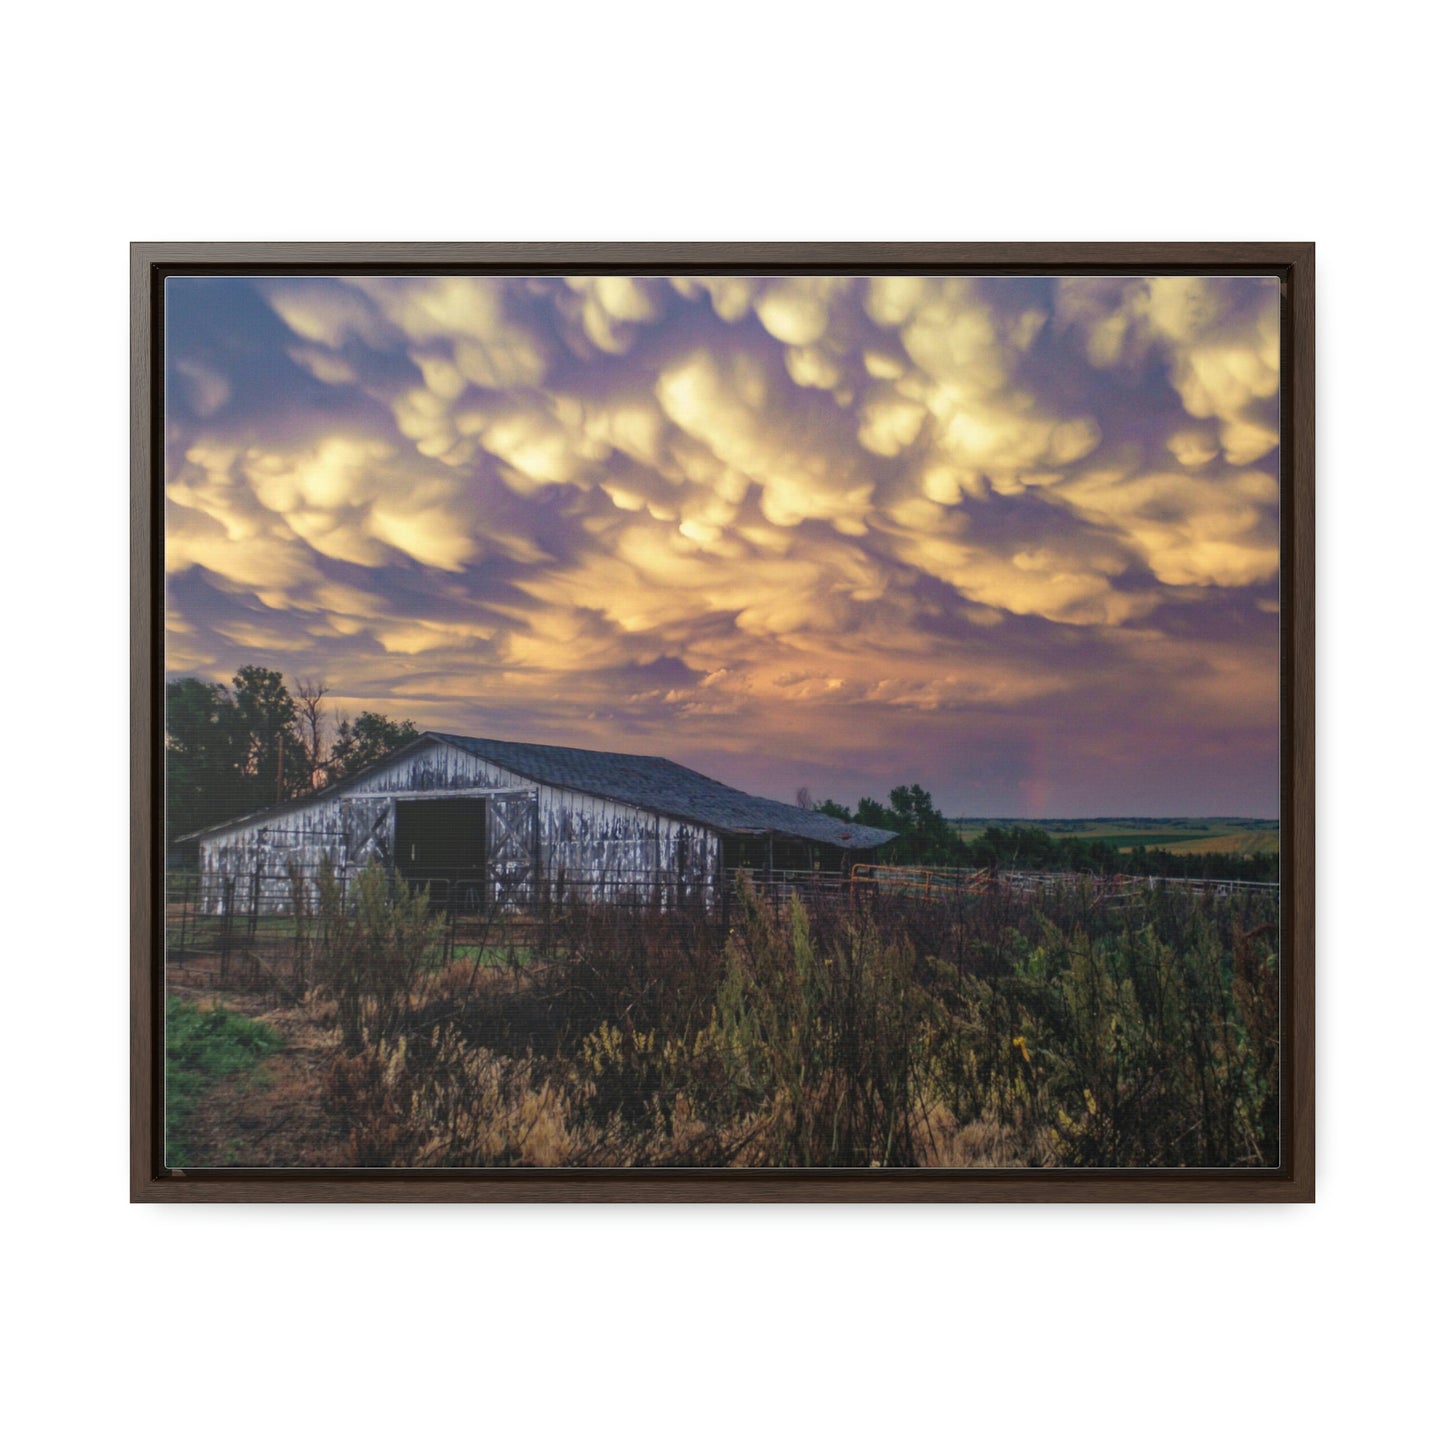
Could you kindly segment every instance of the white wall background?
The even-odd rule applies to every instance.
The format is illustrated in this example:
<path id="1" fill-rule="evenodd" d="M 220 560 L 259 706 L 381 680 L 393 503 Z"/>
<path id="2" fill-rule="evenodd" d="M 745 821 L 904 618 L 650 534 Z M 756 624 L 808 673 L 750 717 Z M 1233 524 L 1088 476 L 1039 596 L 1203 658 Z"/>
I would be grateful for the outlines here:
<path id="1" fill-rule="evenodd" d="M 945 1438 L 1159 1440 L 1391 1437 L 1422 1428 L 1440 1265 L 1432 1196 L 1440 1174 L 1439 700 L 1441 283 L 1434 244 L 1439 175 L 1435 53 L 1422 7 L 1383 2 L 1354 12 L 1272 3 L 963 6 L 727 4 L 325 6 L 256 0 L 244 8 L 167 4 L 20 10 L 7 24 L 4 502 L 7 741 L 40 742 L 39 763 L 8 768 L 5 1048 L 10 1418 L 20 1439 L 83 1440 L 184 1429 L 216 1441 L 429 1438 Z M 1280 239 L 1320 242 L 1320 1203 L 1312 1208 L 141 1208 L 125 1204 L 126 243 L 133 239 Z M 81 811 L 100 829 L 89 852 L 74 849 Z"/>

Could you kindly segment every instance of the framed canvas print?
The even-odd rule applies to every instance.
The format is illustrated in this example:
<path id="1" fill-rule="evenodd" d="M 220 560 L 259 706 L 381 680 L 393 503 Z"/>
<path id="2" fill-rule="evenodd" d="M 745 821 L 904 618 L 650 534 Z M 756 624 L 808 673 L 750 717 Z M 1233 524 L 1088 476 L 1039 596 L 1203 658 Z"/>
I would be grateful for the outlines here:
<path id="1" fill-rule="evenodd" d="M 1307 1200 L 1313 1197 L 1312 630 L 1313 247 L 1305 243 L 1191 245 L 137 245 L 133 248 L 134 850 L 132 1197 L 138 1200 Z"/>

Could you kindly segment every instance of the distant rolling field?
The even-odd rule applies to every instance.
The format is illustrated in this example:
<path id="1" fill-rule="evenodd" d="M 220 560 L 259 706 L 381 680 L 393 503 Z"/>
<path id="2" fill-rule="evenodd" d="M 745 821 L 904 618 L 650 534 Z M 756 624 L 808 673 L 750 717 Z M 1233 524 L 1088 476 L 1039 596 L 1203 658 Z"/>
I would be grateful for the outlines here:
<path id="1" fill-rule="evenodd" d="M 1168 845 L 1167 851 L 1182 854 L 1217 852 L 1236 852 L 1240 853 L 1275 852 L 1279 850 L 1279 835 L 1277 830 L 1269 831 L 1247 831 L 1218 835 L 1213 835 L 1200 839 L 1183 841 Z"/>
<path id="2" fill-rule="evenodd" d="M 1057 838 L 1075 838 L 1124 850 L 1137 847 L 1156 848 L 1178 854 L 1277 852 L 1279 844 L 1278 824 L 1271 820 L 1232 818 L 1151 818 L 1049 819 L 962 819 L 953 820 L 962 838 L 972 842 L 990 826 L 1004 828 L 1015 826 L 1039 828 Z"/>

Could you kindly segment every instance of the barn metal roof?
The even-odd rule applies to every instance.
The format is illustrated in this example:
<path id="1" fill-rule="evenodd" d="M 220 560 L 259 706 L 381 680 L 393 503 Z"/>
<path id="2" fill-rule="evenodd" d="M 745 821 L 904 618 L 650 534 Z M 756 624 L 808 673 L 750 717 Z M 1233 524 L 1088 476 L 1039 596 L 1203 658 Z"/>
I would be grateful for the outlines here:
<path id="1" fill-rule="evenodd" d="M 745 793 L 664 758 L 430 733 L 434 737 L 517 774 L 546 785 L 574 790 L 709 826 L 723 832 L 776 833 L 853 850 L 878 847 L 894 838 L 896 833 L 838 819 L 828 815 Z"/>
<path id="2" fill-rule="evenodd" d="M 662 757 L 623 754 L 426 732 L 385 758 L 310 795 L 280 803 L 190 833 L 177 841 L 190 841 L 283 814 L 352 789 L 365 778 L 382 770 L 403 752 L 414 750 L 429 740 L 444 742 L 540 784 L 570 789 L 657 812 L 728 833 L 774 833 L 828 844 L 848 850 L 872 849 L 892 840 L 896 834 L 742 792 Z"/>

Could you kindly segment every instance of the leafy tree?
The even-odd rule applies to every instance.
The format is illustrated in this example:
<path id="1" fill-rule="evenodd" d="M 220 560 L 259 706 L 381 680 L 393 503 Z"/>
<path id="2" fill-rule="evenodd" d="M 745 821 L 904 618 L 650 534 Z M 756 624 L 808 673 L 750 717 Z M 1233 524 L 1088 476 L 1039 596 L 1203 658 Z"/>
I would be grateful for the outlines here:
<path id="1" fill-rule="evenodd" d="M 946 866 L 960 862 L 960 841 L 955 830 L 934 805 L 930 794 L 916 784 L 894 788 L 891 792 L 889 813 L 896 822 L 892 825 L 901 836 L 889 847 L 894 856 L 903 862 Z"/>
<path id="2" fill-rule="evenodd" d="M 242 726 L 247 734 L 244 773 L 248 781 L 251 806 L 259 807 L 286 799 L 306 790 L 308 780 L 304 756 L 296 734 L 297 708 L 280 672 L 251 665 L 241 668 L 233 678 L 235 704 Z"/>
<path id="3" fill-rule="evenodd" d="M 942 866 L 964 862 L 963 847 L 954 828 L 934 805 L 930 794 L 917 784 L 893 788 L 886 806 L 869 797 L 860 799 L 856 812 L 828 798 L 816 810 L 840 819 L 895 832 L 900 836 L 885 847 L 879 856 L 886 862 L 906 864 L 930 864 Z"/>
<path id="4" fill-rule="evenodd" d="M 352 775 L 418 736 L 418 730 L 410 719 L 398 721 L 370 711 L 360 713 L 354 721 L 343 717 L 339 723 L 327 770 L 331 782 Z"/>
<path id="5" fill-rule="evenodd" d="M 970 850 L 970 862 L 976 866 L 997 867 L 1007 869 L 1038 869 L 1063 868 L 1066 864 L 1062 847 L 1045 829 L 1027 825 L 1012 825 L 1006 828 L 991 824 L 974 842 Z"/>
<path id="6" fill-rule="evenodd" d="M 166 683 L 166 795 L 168 840 L 223 820 L 244 808 L 241 766 L 243 727 L 234 701 L 227 687 L 188 676 Z"/>
<path id="7" fill-rule="evenodd" d="M 865 796 L 860 801 L 854 817 L 857 822 L 866 826 L 893 829 L 898 820 L 889 810 L 871 798 Z"/>

